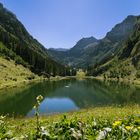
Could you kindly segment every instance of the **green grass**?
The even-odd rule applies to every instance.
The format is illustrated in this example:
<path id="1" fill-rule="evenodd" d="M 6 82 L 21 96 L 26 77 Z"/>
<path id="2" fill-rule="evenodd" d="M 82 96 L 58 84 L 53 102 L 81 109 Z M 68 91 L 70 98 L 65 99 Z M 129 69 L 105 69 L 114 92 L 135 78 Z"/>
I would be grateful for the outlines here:
<path id="1" fill-rule="evenodd" d="M 107 128 L 111 128 L 113 132 L 109 132 L 109 133 L 108 137 L 112 136 L 121 138 L 120 134 L 121 132 L 120 128 L 117 126 L 114 127 L 114 123 L 118 123 L 115 121 L 121 121 L 120 127 L 124 128 L 126 132 L 125 137 L 127 138 L 131 138 L 131 134 L 129 130 L 130 127 L 136 128 L 138 132 L 132 137 L 136 136 L 136 138 L 140 136 L 140 130 L 139 132 L 138 128 L 140 125 L 140 110 L 138 105 L 135 105 L 131 106 L 127 106 L 121 107 L 117 106 L 107 107 L 99 107 L 87 109 L 85 109 L 75 112 L 65 113 L 66 117 L 62 114 L 58 114 L 47 116 L 42 116 L 39 118 L 39 122 L 40 128 L 38 136 L 39 137 L 43 139 L 42 136 L 44 136 L 49 139 L 77 139 L 81 140 L 83 136 L 83 139 L 94 139 L 98 137 L 101 131 L 102 131 Z M 6 118 L 4 122 L 5 122 L 4 127 L 5 125 L 4 131 L 5 129 L 5 136 L 10 137 L 17 137 L 18 139 L 22 136 L 23 137 L 29 137 L 26 139 L 34 139 L 32 138 L 36 136 L 36 119 L 37 118 L 34 117 L 30 118 L 19 118 L 15 119 L 11 118 Z M 94 125 L 95 119 L 98 127 L 95 127 Z M 139 122 L 135 124 L 134 118 Z M 1 125 L 3 123 L 0 123 L 0 127 Z M 42 132 L 46 132 L 45 134 Z M 77 133 L 79 133 L 79 137 L 78 135 Z M 41 130 L 44 129 L 46 130 Z M 73 131 L 75 132 L 70 132 Z"/>
<path id="2" fill-rule="evenodd" d="M 0 89 L 8 87 L 11 87 L 19 85 L 21 82 L 22 84 L 27 82 L 31 80 L 39 78 L 37 75 L 33 74 L 30 70 L 26 68 L 21 65 L 14 64 L 16 63 L 12 60 L 7 60 L 1 57 L 0 58 Z"/>

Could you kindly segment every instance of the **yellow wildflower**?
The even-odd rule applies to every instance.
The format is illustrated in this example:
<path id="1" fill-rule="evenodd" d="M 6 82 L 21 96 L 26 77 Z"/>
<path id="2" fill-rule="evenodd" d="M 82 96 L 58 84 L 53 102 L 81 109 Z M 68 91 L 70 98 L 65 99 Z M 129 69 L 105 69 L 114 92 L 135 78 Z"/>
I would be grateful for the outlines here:
<path id="1" fill-rule="evenodd" d="M 125 128 L 128 130 L 132 129 L 134 127 L 130 126 L 126 126 Z"/>
<path id="2" fill-rule="evenodd" d="M 139 129 L 140 129 L 140 126 L 136 127 Z"/>
<path id="3" fill-rule="evenodd" d="M 112 124 L 114 127 L 117 126 L 121 125 L 121 121 L 116 121 Z"/>

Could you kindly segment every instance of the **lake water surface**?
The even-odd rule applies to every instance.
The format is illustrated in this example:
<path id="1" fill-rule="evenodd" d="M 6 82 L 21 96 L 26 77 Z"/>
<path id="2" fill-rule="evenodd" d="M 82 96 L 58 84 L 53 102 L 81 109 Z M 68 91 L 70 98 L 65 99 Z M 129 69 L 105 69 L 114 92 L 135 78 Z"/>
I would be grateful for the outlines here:
<path id="1" fill-rule="evenodd" d="M 30 85 L 23 88 L 12 89 L 6 90 L 1 90 L 0 93 L 0 114 L 9 114 L 10 116 L 14 115 L 15 116 L 32 116 L 34 115 L 34 111 L 33 107 L 36 101 L 36 97 L 41 94 L 44 98 L 39 107 L 40 114 L 45 115 L 53 113 L 64 112 L 72 111 L 77 110 L 84 108 L 100 106 L 117 105 L 136 104 L 140 104 L 140 88 L 137 88 L 133 86 L 123 85 L 125 84 L 111 83 L 106 83 L 89 79 L 80 80 L 72 79 L 68 79 L 70 80 L 52 81 L 47 81 Z"/>

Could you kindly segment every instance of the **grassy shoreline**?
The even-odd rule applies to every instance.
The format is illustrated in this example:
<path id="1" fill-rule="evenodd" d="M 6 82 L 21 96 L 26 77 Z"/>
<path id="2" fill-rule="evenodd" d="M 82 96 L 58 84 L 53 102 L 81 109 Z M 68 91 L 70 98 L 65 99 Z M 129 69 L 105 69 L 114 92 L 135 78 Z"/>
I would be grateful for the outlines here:
<path id="1" fill-rule="evenodd" d="M 78 118 L 83 120 L 88 118 L 89 116 L 93 116 L 95 118 L 102 117 L 100 118 L 112 119 L 110 118 L 115 119 L 124 117 L 128 115 L 132 115 L 135 114 L 140 115 L 140 105 L 134 104 L 136 105 L 127 105 L 121 106 L 117 105 L 107 106 L 100 106 L 87 108 L 74 111 L 72 111 L 64 113 L 54 113 L 46 115 L 43 115 L 39 117 L 43 120 L 49 119 L 48 120 L 48 121 L 53 122 L 53 121 L 61 119 L 63 115 L 67 115 L 69 119 L 73 118 L 78 117 Z M 12 119 L 15 120 L 29 120 L 27 119 L 31 120 L 35 118 L 34 116 L 32 117 L 18 118 Z"/>
<path id="2" fill-rule="evenodd" d="M 84 109 L 77 111 L 66 113 L 65 114 L 67 116 L 67 120 L 70 121 L 76 121 L 81 122 L 86 124 L 92 118 L 102 121 L 108 121 L 111 123 L 112 123 L 116 120 L 122 120 L 126 118 L 128 116 L 135 115 L 140 116 L 140 106 L 138 105 L 128 105 L 122 107 L 118 106 L 103 107 L 99 107 Z M 34 117 L 27 117 L 25 118 L 6 118 L 6 122 L 7 128 L 14 136 L 15 137 L 19 137 L 25 135 L 23 134 L 35 133 L 36 129 L 36 118 Z M 44 116 L 39 116 L 40 124 L 42 127 L 48 127 L 58 122 L 61 123 L 63 122 L 63 116 L 64 114 L 54 114 L 52 115 Z"/>
<path id="3" fill-rule="evenodd" d="M 57 77 L 51 77 L 48 79 L 49 78 L 38 77 L 34 79 L 30 80 L 25 80 L 13 82 L 5 84 L 1 84 L 0 86 L 0 90 L 12 88 L 23 87 L 27 85 L 39 82 L 46 81 L 57 81 L 65 79 L 73 78 L 77 78 L 73 76 L 72 77 L 66 76 L 68 77 L 55 76 Z"/>
<path id="4" fill-rule="evenodd" d="M 35 74 L 35 78 L 33 79 L 27 80 L 26 78 L 26 80 L 21 78 L 21 80 L 13 81 L 12 82 L 8 81 L 6 83 L 0 84 L 0 90 L 10 88 L 22 87 L 27 85 L 30 84 L 37 82 L 40 82 L 46 80 L 54 81 L 58 81 L 60 80 L 72 78 L 81 79 L 88 79 L 86 78 L 93 79 L 103 81 L 109 82 L 113 81 L 121 83 L 130 84 L 134 85 L 135 86 L 140 86 L 140 79 L 137 79 L 133 80 L 133 81 L 126 78 L 124 79 L 119 79 L 119 80 L 116 78 L 106 79 L 105 80 L 103 76 L 99 76 L 95 77 L 91 76 L 84 76 L 86 75 L 82 72 L 80 72 L 75 76 L 70 76 L 60 77 L 62 76 L 50 77 L 49 79 L 47 78 L 43 78 L 41 75 L 40 77 L 36 75 Z"/>
<path id="5" fill-rule="evenodd" d="M 97 80 L 109 82 L 115 82 L 129 84 L 133 84 L 135 86 L 140 86 L 140 79 L 131 80 L 127 78 L 122 79 L 121 77 L 119 80 L 116 78 L 103 79 L 105 78 L 102 76 L 93 77 L 89 76 L 88 78 L 91 78 Z"/>
<path id="6" fill-rule="evenodd" d="M 24 87 L 25 86 L 33 83 L 43 81 L 39 78 L 35 78 L 37 79 L 29 80 L 18 81 L 14 83 L 3 84 L 0 86 L 0 90 L 12 88 Z"/>

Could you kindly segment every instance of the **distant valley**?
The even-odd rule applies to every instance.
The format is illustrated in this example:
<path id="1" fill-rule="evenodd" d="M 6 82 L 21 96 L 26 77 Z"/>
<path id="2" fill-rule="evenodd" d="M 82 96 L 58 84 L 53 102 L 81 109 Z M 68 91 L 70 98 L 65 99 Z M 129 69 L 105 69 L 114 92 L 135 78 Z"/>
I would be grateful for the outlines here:
<path id="1" fill-rule="evenodd" d="M 95 39 L 94 37 L 84 38 L 77 42 L 76 45 L 69 50 L 64 52 L 55 50 L 48 50 L 50 55 L 52 59 L 57 60 L 59 63 L 64 64 L 68 64 L 73 67 L 78 68 L 84 69 L 87 71 L 87 75 L 94 76 L 101 76 L 105 78 L 128 78 L 132 80 L 136 78 L 140 78 L 140 66 L 139 68 L 140 62 L 140 49 L 139 51 L 140 45 L 139 43 L 140 39 L 140 17 L 138 16 L 129 16 L 120 23 L 114 26 L 110 32 L 108 32 L 104 38 L 99 40 Z"/>
<path id="2" fill-rule="evenodd" d="M 108 32 L 104 38 L 99 40 L 93 37 L 85 38 L 83 38 L 77 42 L 75 46 L 65 52 L 60 50 L 59 51 L 55 49 L 50 49 L 48 50 L 50 55 L 52 58 L 53 59 L 58 61 L 63 64 L 68 64 L 71 66 L 78 68 L 87 68 L 88 66 L 92 66 L 97 65 L 97 64 L 102 62 L 103 61 L 107 61 L 113 54 L 119 50 L 121 46 L 120 45 L 124 40 L 128 38 L 132 31 L 134 26 L 137 19 L 137 17 L 135 16 L 128 16 L 125 20 L 118 24 L 109 32 Z"/>

